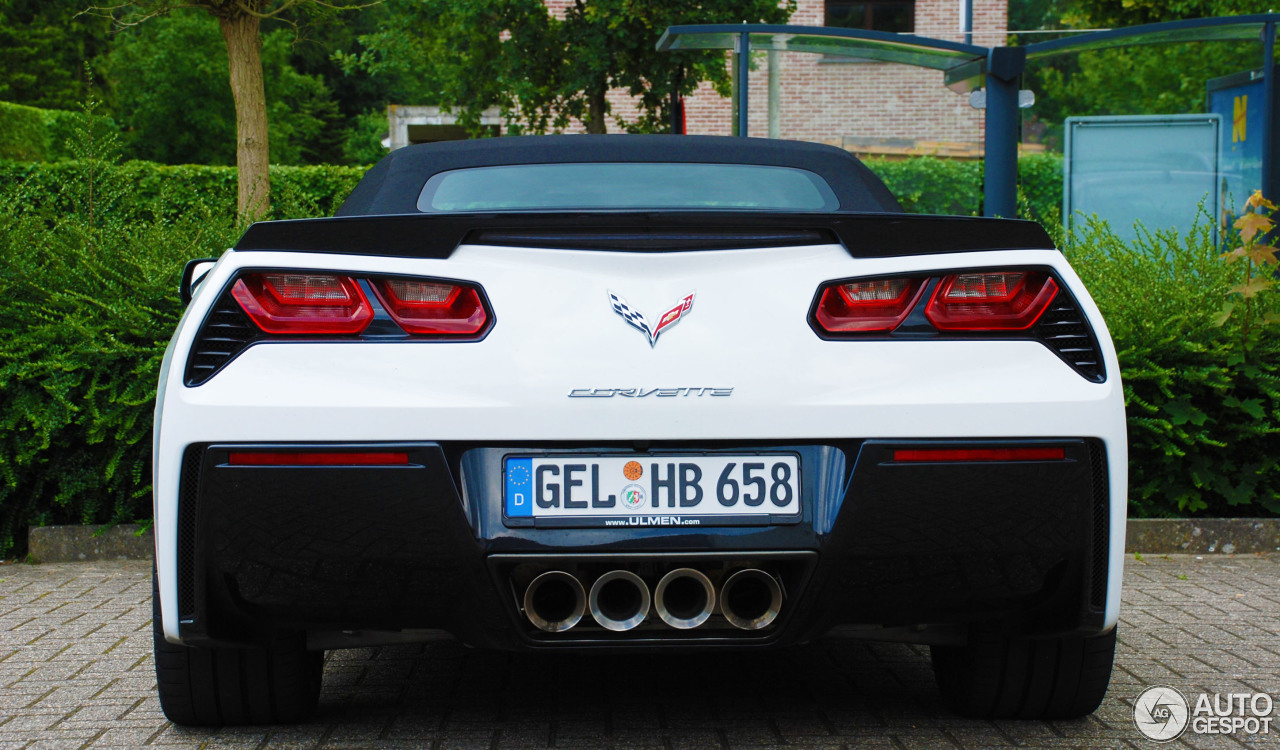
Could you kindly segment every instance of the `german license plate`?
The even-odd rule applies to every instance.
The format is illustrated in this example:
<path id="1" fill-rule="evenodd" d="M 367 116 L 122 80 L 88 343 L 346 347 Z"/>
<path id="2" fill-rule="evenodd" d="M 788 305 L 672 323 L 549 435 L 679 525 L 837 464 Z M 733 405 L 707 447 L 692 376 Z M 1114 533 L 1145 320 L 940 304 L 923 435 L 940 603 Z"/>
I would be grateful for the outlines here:
<path id="1" fill-rule="evenodd" d="M 799 457 L 794 454 L 762 454 L 728 454 L 637 456 L 559 455 L 506 457 L 504 465 L 505 516 L 510 520 L 540 526 L 650 527 L 654 526 L 757 525 L 796 522 L 801 512 Z"/>

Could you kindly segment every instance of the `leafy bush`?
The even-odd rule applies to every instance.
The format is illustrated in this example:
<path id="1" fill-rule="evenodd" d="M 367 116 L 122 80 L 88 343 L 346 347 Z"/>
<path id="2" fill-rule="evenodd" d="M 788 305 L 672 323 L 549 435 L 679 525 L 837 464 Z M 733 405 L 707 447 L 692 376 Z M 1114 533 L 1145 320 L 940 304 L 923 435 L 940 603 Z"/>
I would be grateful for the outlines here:
<path id="1" fill-rule="evenodd" d="M 1172 231 L 1148 232 L 1139 228 L 1139 238 L 1131 244 L 1117 237 L 1105 223 L 1094 220 L 1065 240 L 1066 253 L 1103 313 L 1120 358 L 1126 401 L 1130 454 L 1130 512 L 1137 516 L 1240 516 L 1280 514 L 1280 336 L 1276 327 L 1259 328 L 1257 320 L 1280 315 L 1280 293 L 1274 287 L 1251 298 L 1257 309 L 1251 333 L 1242 314 L 1223 317 L 1224 305 L 1240 295 L 1232 290 L 1241 283 L 1241 266 L 1226 264 L 1205 220 L 1183 237 Z"/>
<path id="2" fill-rule="evenodd" d="M 0 556 L 25 547 L 25 530 L 29 524 L 122 522 L 150 518 L 150 468 L 152 409 L 162 355 L 182 310 L 176 289 L 183 263 L 193 257 L 216 256 L 244 231 L 235 221 L 234 169 L 113 164 L 115 129 L 91 129 L 73 142 L 75 160 L 53 165 L 5 166 L 0 183 Z M 298 168 L 275 171 L 274 219 L 326 213 L 358 176 L 358 170 Z"/>

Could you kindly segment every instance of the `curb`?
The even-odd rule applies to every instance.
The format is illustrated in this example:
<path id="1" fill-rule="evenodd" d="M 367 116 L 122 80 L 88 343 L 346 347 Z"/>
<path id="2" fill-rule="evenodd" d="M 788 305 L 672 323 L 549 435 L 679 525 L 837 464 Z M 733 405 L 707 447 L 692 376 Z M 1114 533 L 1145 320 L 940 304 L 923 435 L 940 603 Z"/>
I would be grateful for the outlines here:
<path id="1" fill-rule="evenodd" d="M 1280 552 L 1280 519 L 1242 519 L 1129 519 L 1127 526 L 1126 553 L 1159 554 L 1234 554 Z M 123 524 L 114 526 L 58 526 L 32 527 L 29 531 L 29 556 L 35 562 L 66 562 L 120 560 L 150 560 L 153 554 L 154 544 L 152 530 L 136 524 Z"/>
<path id="2" fill-rule="evenodd" d="M 1239 518 L 1235 519 L 1130 519 L 1127 524 L 1126 553 L 1171 554 L 1181 553 L 1194 554 L 1236 554 L 1280 551 L 1280 519 Z"/>
<path id="3" fill-rule="evenodd" d="M 31 527 L 28 536 L 28 554 L 31 561 L 40 563 L 121 560 L 148 560 L 153 557 L 154 541 L 150 528 L 135 524 L 122 524 L 111 526 L 94 526 L 74 525 Z"/>

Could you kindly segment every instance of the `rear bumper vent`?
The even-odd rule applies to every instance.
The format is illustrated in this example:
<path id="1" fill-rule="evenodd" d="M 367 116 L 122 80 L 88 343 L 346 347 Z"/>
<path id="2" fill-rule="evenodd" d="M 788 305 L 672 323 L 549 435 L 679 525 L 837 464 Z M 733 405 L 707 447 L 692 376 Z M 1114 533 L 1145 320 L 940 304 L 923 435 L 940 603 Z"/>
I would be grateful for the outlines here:
<path id="1" fill-rule="evenodd" d="M 1090 605 L 1097 610 L 1105 609 L 1108 577 L 1110 532 L 1109 509 L 1109 488 L 1108 469 L 1105 450 L 1099 442 L 1091 440 L 1089 445 L 1092 473 L 1092 523 L 1091 544 L 1092 548 L 1091 563 Z"/>
<path id="2" fill-rule="evenodd" d="M 180 621 L 194 619 L 196 594 L 195 583 L 196 532 L 201 465 L 206 446 L 202 444 L 188 445 L 184 453 L 181 469 L 178 502 L 177 576 L 178 592 L 178 613 Z"/>

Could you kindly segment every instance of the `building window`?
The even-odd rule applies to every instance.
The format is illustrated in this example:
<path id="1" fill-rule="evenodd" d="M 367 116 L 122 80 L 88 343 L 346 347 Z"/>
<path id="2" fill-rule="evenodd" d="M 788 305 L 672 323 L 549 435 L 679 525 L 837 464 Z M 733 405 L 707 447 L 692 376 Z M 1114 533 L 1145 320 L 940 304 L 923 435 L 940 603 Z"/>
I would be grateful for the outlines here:
<path id="1" fill-rule="evenodd" d="M 876 0 L 870 1 L 826 0 L 825 7 L 825 26 L 832 27 L 902 33 L 911 33 L 914 29 L 914 12 L 915 0 Z"/>

